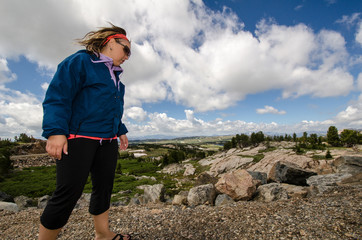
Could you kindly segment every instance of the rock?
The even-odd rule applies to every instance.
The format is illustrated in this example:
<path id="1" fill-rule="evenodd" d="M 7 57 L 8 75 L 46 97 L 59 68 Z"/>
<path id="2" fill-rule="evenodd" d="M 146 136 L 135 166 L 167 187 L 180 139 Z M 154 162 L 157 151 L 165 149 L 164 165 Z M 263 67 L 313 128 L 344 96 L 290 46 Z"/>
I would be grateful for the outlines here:
<path id="1" fill-rule="evenodd" d="M 132 199 L 131 197 L 129 204 L 127 205 L 131 206 L 136 205 L 140 205 L 141 203 L 138 197 L 133 197 Z"/>
<path id="2" fill-rule="evenodd" d="M 345 173 L 356 174 L 362 172 L 362 156 L 341 156 L 335 160 L 333 164 L 336 168 L 338 173 Z"/>
<path id="3" fill-rule="evenodd" d="M 281 161 L 284 162 L 290 162 L 295 164 L 304 169 L 312 169 L 314 168 L 309 165 L 315 161 L 310 157 L 303 155 L 298 155 L 291 149 L 283 149 L 277 148 L 279 149 L 269 152 L 262 153 L 264 154 L 264 158 L 262 159 L 257 163 L 246 169 L 250 171 L 264 172 L 268 174 L 272 168 L 276 163 Z"/>
<path id="4" fill-rule="evenodd" d="M 310 186 L 336 186 L 343 180 L 348 178 L 352 176 L 352 174 L 347 173 L 333 173 L 335 174 L 318 175 L 309 177 L 307 180 L 307 184 Z"/>
<path id="5" fill-rule="evenodd" d="M 38 201 L 38 208 L 40 209 L 44 209 L 46 206 L 50 198 L 50 197 L 49 195 L 45 195 L 45 196 L 39 198 Z"/>
<path id="6" fill-rule="evenodd" d="M 0 202 L 14 202 L 14 198 L 13 197 L 9 195 L 4 192 L 1 192 L 0 190 Z"/>
<path id="7" fill-rule="evenodd" d="M 20 211 L 21 210 L 22 210 L 26 208 L 35 206 L 36 205 L 33 200 L 33 199 L 30 198 L 25 196 L 18 196 L 17 198 L 16 196 L 14 200 L 17 205 L 18 205 Z"/>
<path id="8" fill-rule="evenodd" d="M 221 158 L 215 161 L 211 168 L 210 167 L 210 172 L 215 176 L 240 168 L 248 167 L 253 160 L 253 158 L 247 157 L 242 157 L 238 155 L 232 155 L 225 158 Z"/>
<path id="9" fill-rule="evenodd" d="M 130 202 L 130 198 L 128 197 L 121 197 L 119 201 L 113 202 L 112 201 L 111 206 L 128 206 L 126 205 Z"/>
<path id="10" fill-rule="evenodd" d="M 158 181 L 157 180 L 155 177 L 151 176 L 152 177 L 148 176 L 134 176 L 136 180 L 140 180 L 147 179 L 154 181 Z"/>
<path id="11" fill-rule="evenodd" d="M 293 198 L 304 198 L 308 196 L 309 192 L 309 187 L 299 186 L 287 184 L 282 183 L 281 186 L 282 187 L 287 191 L 288 197 Z"/>
<path id="12" fill-rule="evenodd" d="M 35 142 L 29 143 L 24 143 L 19 145 L 12 148 L 12 155 L 22 155 L 35 154 L 39 154 L 46 153 L 46 148 L 45 150 L 46 145 L 46 141 L 44 140 L 36 140 Z"/>
<path id="13" fill-rule="evenodd" d="M 239 169 L 232 172 L 226 174 L 221 177 L 215 186 L 218 191 L 225 194 L 229 195 L 232 199 L 236 201 L 241 200 L 247 200 L 251 199 L 256 190 L 258 184 L 260 184 L 260 180 L 255 180 L 245 169 Z"/>
<path id="14" fill-rule="evenodd" d="M 55 165 L 56 163 L 55 159 L 51 157 L 46 153 L 41 153 L 41 154 L 21 155 L 14 155 L 10 157 L 13 163 L 14 168 L 18 168 L 21 169 L 31 167 L 42 166 L 46 166 L 46 167 Z"/>
<path id="15" fill-rule="evenodd" d="M 181 192 L 174 196 L 173 200 L 172 201 L 172 205 L 187 205 L 188 203 L 187 201 L 188 191 L 181 191 Z"/>
<path id="16" fill-rule="evenodd" d="M 154 203 L 163 202 L 164 200 L 164 190 L 165 192 L 164 185 L 162 184 L 158 184 L 154 185 L 144 185 L 136 187 L 139 189 L 143 189 L 144 191 L 144 196 L 143 194 L 146 203 L 150 202 Z"/>
<path id="17" fill-rule="evenodd" d="M 263 172 L 258 172 L 248 171 L 248 173 L 254 178 L 252 179 L 256 179 L 261 181 L 261 185 L 266 184 L 267 184 L 267 174 Z"/>
<path id="18" fill-rule="evenodd" d="M 217 183 L 218 179 L 218 178 L 212 176 L 206 172 L 204 172 L 197 176 L 197 177 L 195 181 L 195 186 L 210 184 L 210 183 L 214 185 L 215 184 Z"/>
<path id="19" fill-rule="evenodd" d="M 310 177 L 311 176 L 316 175 L 316 173 L 308 170 L 305 170 L 301 168 L 297 165 L 289 162 L 277 162 L 272 168 L 270 171 L 269 175 L 269 179 L 272 181 L 282 183 L 287 183 L 295 185 L 304 186 L 308 185 L 307 184 L 306 179 Z"/>
<path id="20" fill-rule="evenodd" d="M 171 164 L 170 164 L 164 167 L 161 171 L 163 173 L 172 175 L 176 174 L 184 169 L 182 166 L 182 165 L 175 163 Z"/>
<path id="21" fill-rule="evenodd" d="M 272 183 L 268 184 L 262 185 L 257 189 L 254 200 L 268 202 L 279 200 L 285 200 L 289 198 L 288 195 L 287 191 L 285 188 L 284 189 L 280 183 Z"/>
<path id="22" fill-rule="evenodd" d="M 230 204 L 235 202 L 231 197 L 225 194 L 221 194 L 217 196 L 215 200 L 215 206 L 218 206 Z"/>
<path id="23" fill-rule="evenodd" d="M 183 175 L 186 176 L 194 175 L 196 170 L 193 166 L 192 164 L 185 164 L 185 170 Z"/>
<path id="24" fill-rule="evenodd" d="M 362 185 L 362 172 L 360 173 L 355 174 L 350 177 L 344 179 L 339 183 L 336 184 L 341 185 Z"/>
<path id="25" fill-rule="evenodd" d="M 336 186 L 344 180 L 350 178 L 352 175 L 348 173 L 333 173 L 335 174 L 330 174 L 322 175 L 312 176 L 307 179 L 307 184 L 312 187 L 311 190 L 311 194 L 314 195 L 318 195 L 323 193 L 330 189 L 331 187 Z"/>
<path id="26" fill-rule="evenodd" d="M 19 212 L 19 208 L 17 204 L 16 203 L 6 202 L 0 202 L 0 210 L 4 210 L 14 212 Z"/>
<path id="27" fill-rule="evenodd" d="M 216 193 L 215 188 L 213 184 L 205 184 L 207 185 L 202 185 L 191 188 L 188 194 L 187 199 L 189 205 L 194 206 L 200 205 L 208 203 L 212 205 L 214 204 L 215 196 L 216 198 Z"/>

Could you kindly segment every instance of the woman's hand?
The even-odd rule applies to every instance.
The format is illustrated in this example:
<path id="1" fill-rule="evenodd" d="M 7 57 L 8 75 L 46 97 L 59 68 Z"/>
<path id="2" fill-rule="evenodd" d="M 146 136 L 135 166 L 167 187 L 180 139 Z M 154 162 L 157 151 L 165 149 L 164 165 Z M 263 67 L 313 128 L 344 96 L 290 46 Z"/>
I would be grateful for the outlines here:
<path id="1" fill-rule="evenodd" d="M 119 137 L 120 143 L 120 149 L 122 150 L 126 150 L 128 147 L 128 139 L 126 135 L 122 135 Z"/>
<path id="2" fill-rule="evenodd" d="M 53 135 L 48 138 L 46 146 L 46 150 L 50 156 L 55 158 L 59 160 L 61 160 L 62 152 L 67 155 L 68 153 L 68 144 L 67 139 L 65 135 Z"/>

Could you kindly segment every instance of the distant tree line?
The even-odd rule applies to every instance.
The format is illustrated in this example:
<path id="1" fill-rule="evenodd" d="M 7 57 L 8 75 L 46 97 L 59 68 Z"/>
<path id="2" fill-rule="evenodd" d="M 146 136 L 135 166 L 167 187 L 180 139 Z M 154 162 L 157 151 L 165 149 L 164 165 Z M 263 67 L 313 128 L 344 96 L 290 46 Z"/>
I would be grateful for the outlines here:
<path id="1" fill-rule="evenodd" d="M 202 159 L 206 157 L 215 153 L 215 151 L 206 151 L 199 149 L 196 147 L 192 147 L 188 146 L 178 145 L 176 149 L 169 150 L 167 154 L 163 155 L 162 159 L 161 160 L 161 165 L 164 166 L 174 163 L 179 163 L 185 160 L 186 159 L 190 159 L 197 160 Z"/>
<path id="2" fill-rule="evenodd" d="M 291 135 L 287 134 L 283 135 L 265 136 L 262 131 L 256 132 L 258 133 L 253 132 L 250 136 L 246 134 L 238 134 L 229 141 L 225 142 L 223 146 L 225 151 L 232 148 L 242 148 L 252 146 L 256 146 L 261 143 L 267 141 L 265 142 L 277 141 L 275 142 L 284 141 L 291 141 L 296 143 L 296 151 L 297 151 L 303 148 L 310 149 L 323 149 L 327 146 L 323 143 L 327 142 L 330 146 L 337 147 L 345 146 L 346 147 L 351 147 L 357 144 L 362 144 L 362 135 L 359 131 L 355 130 L 345 129 L 338 135 L 338 129 L 334 126 L 330 126 L 326 136 L 319 136 L 314 133 L 309 135 L 305 131 L 301 137 L 297 137 L 296 132 Z"/>

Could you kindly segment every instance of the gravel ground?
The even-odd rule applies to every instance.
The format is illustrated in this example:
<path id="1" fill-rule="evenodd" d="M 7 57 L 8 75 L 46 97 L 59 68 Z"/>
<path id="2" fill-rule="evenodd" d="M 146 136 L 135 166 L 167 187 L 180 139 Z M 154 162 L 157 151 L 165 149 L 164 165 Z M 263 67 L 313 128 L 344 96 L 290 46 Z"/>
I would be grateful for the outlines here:
<path id="1" fill-rule="evenodd" d="M 136 239 L 251 239 L 362 239 L 361 217 L 362 203 L 362 186 L 345 186 L 343 187 L 336 187 L 322 196 L 300 199 L 293 199 L 268 203 L 252 201 L 242 201 L 229 205 L 216 207 L 212 206 L 183 207 L 163 204 L 140 206 L 112 207 L 111 212 L 110 225 L 115 232 L 130 233 Z M 39 222 L 39 217 L 42 211 L 38 209 L 29 209 L 16 213 L 0 211 L 0 239 L 4 240 L 23 239 L 36 239 Z M 94 239 L 94 232 L 91 218 L 86 208 L 74 210 L 68 223 L 61 233 L 58 239 Z"/>

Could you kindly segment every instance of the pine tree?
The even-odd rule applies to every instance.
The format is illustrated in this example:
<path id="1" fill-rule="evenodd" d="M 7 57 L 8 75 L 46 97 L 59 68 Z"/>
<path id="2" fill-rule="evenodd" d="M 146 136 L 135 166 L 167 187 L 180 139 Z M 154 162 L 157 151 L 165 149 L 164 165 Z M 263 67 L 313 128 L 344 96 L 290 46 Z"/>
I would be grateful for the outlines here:
<path id="1" fill-rule="evenodd" d="M 327 141 L 330 145 L 335 146 L 335 147 L 340 146 L 340 141 L 337 128 L 334 126 L 330 126 L 327 133 Z"/>

